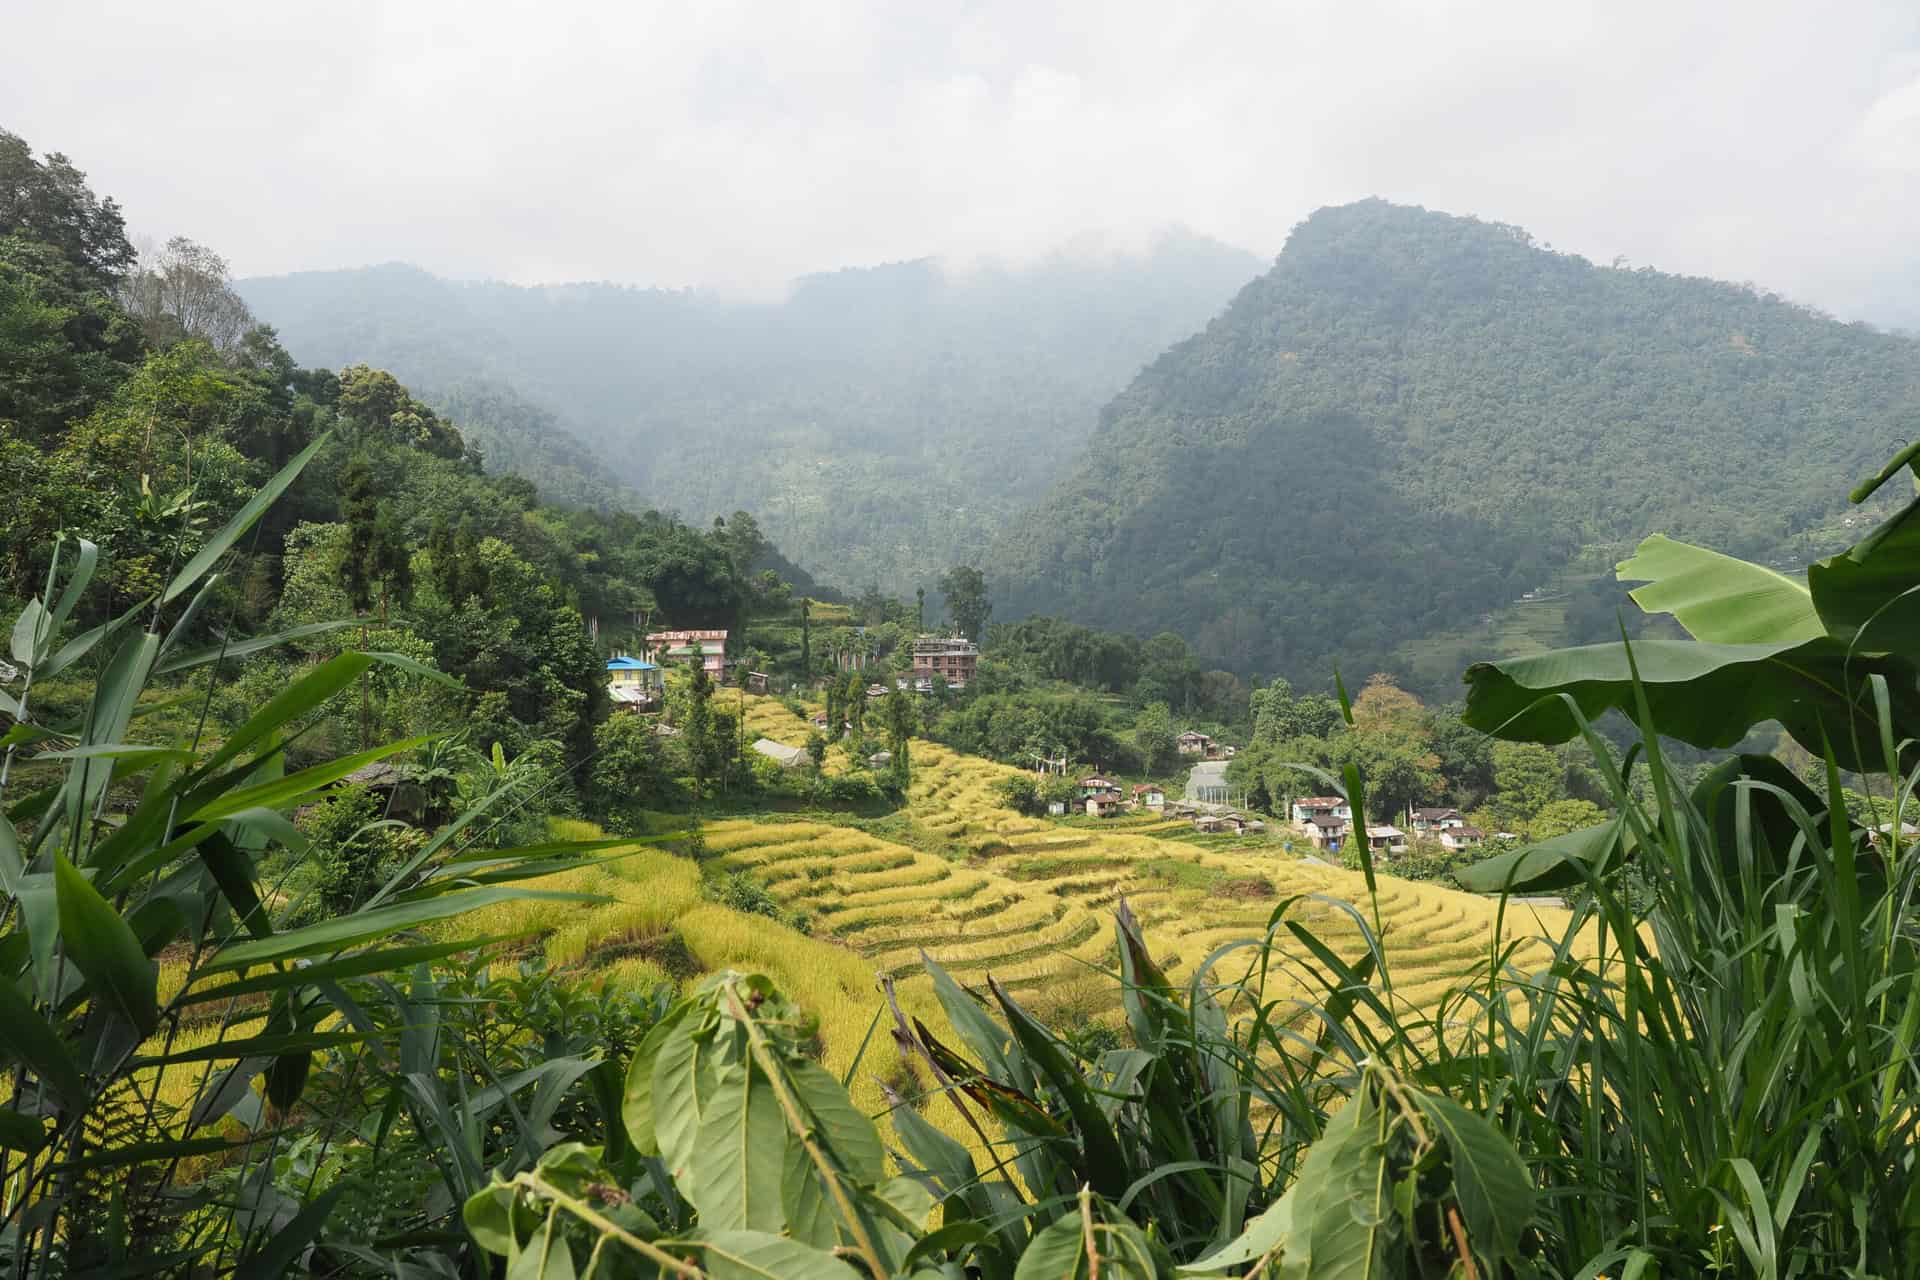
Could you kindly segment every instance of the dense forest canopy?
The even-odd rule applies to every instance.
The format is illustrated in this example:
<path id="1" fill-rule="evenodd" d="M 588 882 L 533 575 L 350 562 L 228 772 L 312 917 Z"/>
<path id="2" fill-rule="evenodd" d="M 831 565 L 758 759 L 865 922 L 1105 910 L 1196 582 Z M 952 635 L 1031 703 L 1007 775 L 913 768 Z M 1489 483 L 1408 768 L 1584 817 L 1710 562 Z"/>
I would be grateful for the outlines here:
<path id="1" fill-rule="evenodd" d="M 1848 485 L 1909 430 L 1920 408 L 1920 343 L 1836 321 L 1750 288 L 1639 269 L 1606 268 L 1540 246 L 1520 229 L 1371 200 L 1318 212 L 1296 229 L 1274 269 L 1244 289 L 1224 315 L 1150 365 L 1106 410 L 1075 471 L 996 543 L 996 594 L 1003 617 L 1037 610 L 1144 633 L 1178 626 L 1210 663 L 1321 682 L 1338 654 L 1349 676 L 1388 665 L 1397 644 L 1474 619 L 1581 565 L 1595 573 L 1650 529 L 1707 543 L 1746 557 L 1796 564 L 1845 540 L 1838 517 Z M 1613 608 L 1583 611 L 1610 622 Z"/>
<path id="2" fill-rule="evenodd" d="M 1260 266 L 1255 256 L 1191 235 L 1169 234 L 1141 256 L 1059 255 L 1030 266 L 951 272 L 928 260 L 805 277 L 780 303 L 733 302 L 702 293 L 587 284 L 535 288 L 450 282 L 402 265 L 239 281 L 239 292 L 304 358 L 335 365 L 366 361 L 391 369 L 442 408 L 530 430 L 482 444 L 521 463 L 524 441 L 555 434 L 527 400 L 544 407 L 599 454 L 613 482 L 590 484 L 529 472 L 557 496 L 605 500 L 607 487 L 637 489 L 647 502 L 701 521 L 742 507 L 760 513 L 770 534 L 801 566 L 842 587 L 908 593 L 983 550 L 994 529 L 1046 489 L 1094 424 L 1098 410 L 1145 361 L 1207 320 Z"/>

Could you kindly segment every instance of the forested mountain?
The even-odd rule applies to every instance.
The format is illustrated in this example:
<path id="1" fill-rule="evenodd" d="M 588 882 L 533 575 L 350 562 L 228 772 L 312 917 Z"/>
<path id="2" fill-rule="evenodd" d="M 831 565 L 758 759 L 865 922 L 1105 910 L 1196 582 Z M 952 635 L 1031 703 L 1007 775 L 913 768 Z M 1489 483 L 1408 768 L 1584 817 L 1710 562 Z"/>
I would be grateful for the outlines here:
<path id="1" fill-rule="evenodd" d="M 1322 681 L 1338 656 L 1347 675 L 1389 665 L 1400 642 L 1467 623 L 1582 564 L 1596 572 L 1642 535 L 1659 530 L 1749 558 L 1796 562 L 1841 542 L 1842 495 L 1920 421 L 1920 343 L 1837 321 L 1750 288 L 1644 270 L 1609 269 L 1539 246 L 1521 229 L 1372 200 L 1318 212 L 1295 229 L 1279 261 L 1206 328 L 1150 364 L 1106 410 L 1074 473 L 999 540 L 994 558 L 999 616 L 1038 610 L 1142 632 L 1180 628 L 1208 661 Z"/>
<path id="2" fill-rule="evenodd" d="M 1203 323 L 1260 267 L 1255 256 L 1188 234 L 1168 234 L 1140 255 L 1063 252 L 1030 266 L 951 272 L 928 260 L 807 276 L 779 303 L 736 302 L 701 293 L 586 284 L 533 288 L 447 281 L 398 265 L 240 281 L 239 292 L 303 359 L 339 366 L 363 360 L 391 370 L 464 424 L 481 425 L 471 400 L 511 392 L 550 411 L 649 505 L 676 510 L 697 523 L 742 507 L 761 514 L 768 534 L 799 563 L 832 582 L 910 592 L 953 564 L 981 555 L 995 529 L 1041 494 L 1075 455 L 1103 405 L 1147 360 Z M 591 489 L 534 475 L 551 493 L 595 499 Z M 509 442 L 480 433 L 482 446 L 496 458 Z"/>

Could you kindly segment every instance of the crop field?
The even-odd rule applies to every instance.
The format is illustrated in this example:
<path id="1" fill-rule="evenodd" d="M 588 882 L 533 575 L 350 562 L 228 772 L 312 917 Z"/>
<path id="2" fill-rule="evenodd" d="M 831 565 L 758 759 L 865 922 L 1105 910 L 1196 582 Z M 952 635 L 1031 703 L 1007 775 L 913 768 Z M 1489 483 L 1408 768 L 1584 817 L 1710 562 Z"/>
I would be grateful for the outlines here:
<path id="1" fill-rule="evenodd" d="M 1113 911 L 1123 895 L 1142 922 L 1155 955 L 1175 977 L 1189 975 L 1223 945 L 1261 936 L 1280 902 L 1297 898 L 1287 912 L 1351 962 L 1364 951 L 1360 919 L 1372 917 L 1361 873 L 1297 860 L 1270 843 L 1260 855 L 1223 838 L 1216 853 L 1199 840 L 1163 838 L 1191 831 L 1185 822 L 1142 815 L 1093 828 L 1025 817 L 997 805 L 991 786 L 1012 769 L 917 740 L 907 813 L 957 852 L 944 856 L 826 822 L 721 822 L 706 828 L 706 850 L 727 868 L 754 872 L 783 903 L 812 916 L 816 935 L 832 935 L 910 992 L 919 987 L 923 952 L 968 984 L 993 976 L 1044 1015 L 1069 1021 L 1107 1018 L 1117 1012 L 1118 989 L 1097 971 L 1113 968 Z M 1496 929 L 1496 904 L 1475 896 L 1382 875 L 1378 905 L 1380 930 L 1399 1001 L 1429 1007 L 1487 955 Z M 1512 962 L 1528 968 L 1547 960 L 1545 937 L 1565 929 L 1566 912 L 1511 904 L 1501 925 L 1506 941 L 1523 940 Z M 1289 981 L 1305 995 L 1291 964 L 1305 949 L 1279 947 L 1287 971 L 1269 975 L 1269 992 Z M 1235 978 L 1247 963 L 1242 952 L 1217 964 L 1216 974 Z"/>

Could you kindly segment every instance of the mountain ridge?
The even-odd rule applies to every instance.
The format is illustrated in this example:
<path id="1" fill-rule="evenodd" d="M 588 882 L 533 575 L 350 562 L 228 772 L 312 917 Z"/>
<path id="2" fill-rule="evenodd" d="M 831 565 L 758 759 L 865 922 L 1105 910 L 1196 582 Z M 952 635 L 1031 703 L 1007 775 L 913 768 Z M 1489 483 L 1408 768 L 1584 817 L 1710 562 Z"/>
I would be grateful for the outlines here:
<path id="1" fill-rule="evenodd" d="M 1271 271 L 1248 284 L 1208 326 L 1162 353 L 1105 407 L 1075 469 L 995 543 L 996 591 L 1007 616 L 1043 611 L 1128 630 L 1186 629 L 1206 658 L 1236 669 L 1323 680 L 1336 653 L 1387 670 L 1408 639 L 1480 616 L 1569 570 L 1658 530 L 1759 558 L 1810 554 L 1837 516 L 1835 501 L 1920 411 L 1920 346 L 1735 284 L 1597 265 L 1540 247 L 1520 228 L 1372 200 L 1320 210 L 1297 226 Z"/>
<path id="2" fill-rule="evenodd" d="M 930 258 L 805 275 L 779 302 L 742 302 L 699 292 L 607 284 L 524 286 L 444 280 L 414 267 L 389 266 L 238 281 L 240 294 L 304 359 L 334 365 L 365 361 L 384 366 L 436 402 L 461 382 L 498 383 L 546 411 L 604 461 L 608 474 L 649 504 L 700 520 L 746 508 L 799 564 L 842 585 L 910 593 L 953 564 L 982 556 L 995 528 L 1040 494 L 1095 422 L 1098 410 L 1144 362 L 1206 320 L 1262 265 L 1256 256 L 1189 233 L 1166 236 L 1138 255 L 1059 254 L 1017 267 L 985 265 L 952 271 Z"/>

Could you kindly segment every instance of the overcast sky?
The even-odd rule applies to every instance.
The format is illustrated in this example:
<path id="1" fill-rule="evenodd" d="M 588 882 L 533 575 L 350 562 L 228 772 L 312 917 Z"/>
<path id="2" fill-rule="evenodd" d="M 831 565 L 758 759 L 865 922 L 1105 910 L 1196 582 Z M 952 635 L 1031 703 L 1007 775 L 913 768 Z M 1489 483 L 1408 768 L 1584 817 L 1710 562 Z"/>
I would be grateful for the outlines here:
<path id="1" fill-rule="evenodd" d="M 1312 208 L 1372 195 L 1523 225 L 1560 249 L 1764 284 L 1847 317 L 1920 325 L 1920 2 L 1905 0 L 1449 3 L 949 2 L 942 0 L 531 4 L 248 0 L 8 0 L 0 59 L 0 126 L 68 154 L 125 207 L 136 235 L 190 234 L 225 253 L 241 275 L 406 260 L 445 274 L 530 282 L 588 279 L 765 290 L 802 271 L 922 256 L 1022 258 L 1090 231 L 1124 245 L 1175 222 L 1271 256 Z"/>

